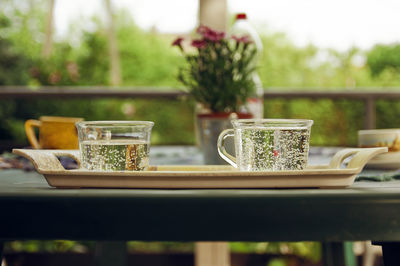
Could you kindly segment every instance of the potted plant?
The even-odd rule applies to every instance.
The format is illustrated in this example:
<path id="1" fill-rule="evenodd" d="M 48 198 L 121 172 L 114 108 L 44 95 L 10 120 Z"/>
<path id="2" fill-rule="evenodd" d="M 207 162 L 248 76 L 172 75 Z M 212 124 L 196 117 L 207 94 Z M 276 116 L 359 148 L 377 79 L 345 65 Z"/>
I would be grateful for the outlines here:
<path id="1" fill-rule="evenodd" d="M 225 32 L 216 31 L 206 26 L 201 26 L 196 30 L 200 37 L 192 40 L 190 46 L 184 48 L 183 44 L 184 38 L 177 38 L 172 44 L 178 47 L 183 53 L 187 63 L 186 67 L 180 69 L 178 78 L 185 87 L 188 93 L 200 106 L 197 110 L 196 115 L 198 136 L 206 164 L 211 164 L 224 163 L 219 157 L 216 148 L 216 141 L 219 134 L 222 130 L 230 126 L 229 122 L 231 117 L 244 118 L 251 118 L 252 116 L 248 111 L 245 104 L 247 99 L 253 94 L 256 88 L 252 75 L 255 69 L 253 60 L 257 52 L 255 44 L 247 36 L 241 37 L 232 36 L 227 37 Z"/>

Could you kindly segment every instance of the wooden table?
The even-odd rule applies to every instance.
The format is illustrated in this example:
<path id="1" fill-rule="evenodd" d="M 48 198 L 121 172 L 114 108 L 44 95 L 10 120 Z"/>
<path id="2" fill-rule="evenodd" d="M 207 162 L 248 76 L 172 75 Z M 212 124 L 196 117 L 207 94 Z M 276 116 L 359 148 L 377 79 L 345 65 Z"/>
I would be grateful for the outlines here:
<path id="1" fill-rule="evenodd" d="M 125 241 L 129 240 L 146 241 L 321 241 L 327 243 L 332 243 L 332 247 L 342 249 L 337 244 L 346 241 L 370 240 L 379 241 L 384 245 L 384 255 L 386 259 L 392 254 L 400 254 L 396 241 L 400 241 L 400 181 L 380 182 L 357 182 L 347 189 L 203 189 L 199 190 L 113 189 L 57 189 L 49 187 L 43 177 L 35 172 L 24 172 L 20 170 L 0 170 L 0 203 L 2 214 L 0 221 L 0 241 L 35 239 L 107 240 Z"/>

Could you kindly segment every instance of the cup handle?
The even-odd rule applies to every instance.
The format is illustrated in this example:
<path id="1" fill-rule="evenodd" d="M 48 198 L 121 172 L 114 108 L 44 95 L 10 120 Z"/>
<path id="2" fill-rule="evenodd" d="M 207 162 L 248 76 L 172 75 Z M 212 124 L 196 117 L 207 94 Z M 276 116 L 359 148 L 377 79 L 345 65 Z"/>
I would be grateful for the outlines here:
<path id="1" fill-rule="evenodd" d="M 223 131 L 222 131 L 218 138 L 217 145 L 219 155 L 226 161 L 231 165 L 235 167 L 236 168 L 238 168 L 236 161 L 236 158 L 228 153 L 225 148 L 225 139 L 229 137 L 233 137 L 234 135 L 234 130 L 232 129 L 227 129 Z"/>
<path id="2" fill-rule="evenodd" d="M 26 121 L 24 126 L 25 128 L 25 130 L 28 140 L 33 148 L 36 149 L 40 149 L 41 147 L 40 145 L 37 137 L 34 130 L 34 127 L 36 127 L 40 128 L 41 126 L 41 122 L 37 120 L 30 119 Z"/>

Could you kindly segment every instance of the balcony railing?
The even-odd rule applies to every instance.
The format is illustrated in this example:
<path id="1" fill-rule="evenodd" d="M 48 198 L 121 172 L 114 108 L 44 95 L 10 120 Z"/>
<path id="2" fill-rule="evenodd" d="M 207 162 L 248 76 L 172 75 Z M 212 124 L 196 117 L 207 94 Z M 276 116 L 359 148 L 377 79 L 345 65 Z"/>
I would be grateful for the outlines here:
<path id="1" fill-rule="evenodd" d="M 98 86 L 82 87 L 41 87 L 33 89 L 25 86 L 4 86 L 0 88 L 0 99 L 13 98 L 26 98 L 30 99 L 39 98 L 122 98 L 161 99 L 177 99 L 186 95 L 186 93 L 175 89 L 169 88 L 129 87 L 102 87 Z M 264 98 L 268 99 L 275 98 L 292 99 L 296 98 L 315 99 L 333 99 L 331 100 L 346 99 L 365 101 L 365 106 L 364 129 L 375 129 L 376 112 L 375 105 L 376 100 L 383 99 L 400 99 L 400 92 L 390 90 L 390 92 L 384 92 L 376 90 L 372 92 L 369 88 L 367 92 L 361 89 L 355 91 L 343 91 L 327 92 L 307 90 L 303 90 L 281 91 L 277 88 L 267 88 L 264 93 Z"/>

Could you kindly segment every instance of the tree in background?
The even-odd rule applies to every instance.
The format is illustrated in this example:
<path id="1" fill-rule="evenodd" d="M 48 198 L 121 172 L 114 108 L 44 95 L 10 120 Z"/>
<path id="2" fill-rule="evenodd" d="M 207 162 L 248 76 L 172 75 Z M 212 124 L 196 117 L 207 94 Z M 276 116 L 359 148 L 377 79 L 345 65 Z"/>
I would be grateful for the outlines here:
<path id="1" fill-rule="evenodd" d="M 25 85 L 29 80 L 29 69 L 32 64 L 32 60 L 24 53 L 15 47 L 11 41 L 4 36 L 11 26 L 11 21 L 6 17 L 0 13 L 0 85 Z"/>
<path id="2" fill-rule="evenodd" d="M 379 81 L 381 86 L 398 86 L 400 83 L 400 43 L 395 43 L 397 44 L 383 45 L 384 44 L 375 45 L 371 50 L 367 52 L 367 64 L 370 70 L 371 76 L 373 79 Z"/>
<path id="3" fill-rule="evenodd" d="M 391 68 L 397 71 L 400 71 L 400 44 L 396 44 L 386 45 L 379 44 L 374 46 L 367 54 L 367 63 L 371 71 L 372 76 L 375 77 L 379 76 L 385 69 Z"/>

